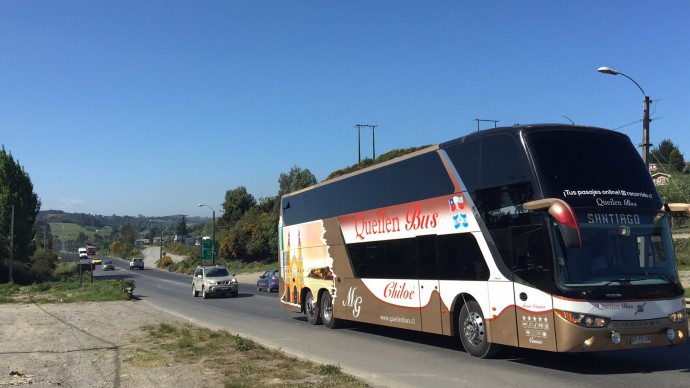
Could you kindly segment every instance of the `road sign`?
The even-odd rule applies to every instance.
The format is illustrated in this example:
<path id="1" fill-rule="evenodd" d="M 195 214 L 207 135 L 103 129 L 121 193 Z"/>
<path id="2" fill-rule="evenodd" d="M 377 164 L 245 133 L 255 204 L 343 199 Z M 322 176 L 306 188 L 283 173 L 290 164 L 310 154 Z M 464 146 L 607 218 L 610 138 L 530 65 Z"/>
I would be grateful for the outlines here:
<path id="1" fill-rule="evenodd" d="M 211 240 L 202 240 L 201 243 L 201 259 L 206 259 L 210 260 L 213 259 L 212 254 L 212 249 Z M 214 246 L 215 244 L 215 257 L 219 256 L 218 255 L 218 241 L 216 240 Z"/>

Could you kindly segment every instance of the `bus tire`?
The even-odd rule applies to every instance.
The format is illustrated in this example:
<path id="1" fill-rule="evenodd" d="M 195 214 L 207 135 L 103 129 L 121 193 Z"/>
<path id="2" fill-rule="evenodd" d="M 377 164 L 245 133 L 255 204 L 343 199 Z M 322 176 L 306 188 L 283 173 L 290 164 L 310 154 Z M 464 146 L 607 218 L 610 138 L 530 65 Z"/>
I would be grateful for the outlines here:
<path id="1" fill-rule="evenodd" d="M 320 307 L 315 303 L 313 295 L 311 291 L 307 291 L 304 303 L 304 309 L 308 322 L 313 325 L 317 325 L 321 324 Z"/>
<path id="2" fill-rule="evenodd" d="M 463 305 L 459 314 L 458 322 L 459 334 L 461 342 L 466 352 L 475 357 L 484 358 L 489 358 L 495 355 L 499 349 L 499 345 L 489 343 L 488 338 L 486 324 L 479 304 L 475 300 L 470 300 L 464 305 Z"/>
<path id="3" fill-rule="evenodd" d="M 332 296 L 326 291 L 322 293 L 321 298 L 321 315 L 324 326 L 330 329 L 337 329 L 341 324 L 341 320 L 334 317 L 333 312 Z"/>

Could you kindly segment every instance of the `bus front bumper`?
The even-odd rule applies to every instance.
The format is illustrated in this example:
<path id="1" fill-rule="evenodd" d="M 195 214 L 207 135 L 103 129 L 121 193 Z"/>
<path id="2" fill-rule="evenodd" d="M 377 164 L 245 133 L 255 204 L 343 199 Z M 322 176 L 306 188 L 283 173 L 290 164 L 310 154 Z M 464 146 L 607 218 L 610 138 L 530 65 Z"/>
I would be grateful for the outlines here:
<path id="1" fill-rule="evenodd" d="M 612 321 L 602 328 L 590 328 L 579 326 L 561 319 L 556 319 L 557 346 L 559 352 L 587 352 L 669 346 L 674 346 L 685 342 L 688 337 L 688 320 L 676 323 L 667 318 L 658 319 L 635 321 Z"/>

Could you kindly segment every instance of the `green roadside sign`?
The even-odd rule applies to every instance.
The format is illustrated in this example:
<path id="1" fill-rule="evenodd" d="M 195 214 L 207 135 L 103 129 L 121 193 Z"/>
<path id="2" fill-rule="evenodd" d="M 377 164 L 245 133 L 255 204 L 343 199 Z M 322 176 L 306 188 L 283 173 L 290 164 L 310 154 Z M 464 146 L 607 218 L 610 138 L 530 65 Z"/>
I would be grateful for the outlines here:
<path id="1" fill-rule="evenodd" d="M 200 245 L 201 249 L 201 259 L 206 260 L 211 260 L 213 259 L 212 254 L 213 253 L 212 249 L 211 240 L 202 240 Z M 214 251 L 216 258 L 218 255 L 218 241 L 215 241 L 215 253 Z"/>

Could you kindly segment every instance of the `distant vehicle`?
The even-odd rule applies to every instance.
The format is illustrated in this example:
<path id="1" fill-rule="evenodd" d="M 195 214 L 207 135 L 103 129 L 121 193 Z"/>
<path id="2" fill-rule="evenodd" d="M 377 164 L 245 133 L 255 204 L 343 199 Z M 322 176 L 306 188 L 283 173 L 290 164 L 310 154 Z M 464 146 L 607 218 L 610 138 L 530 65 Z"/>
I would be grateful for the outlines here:
<path id="1" fill-rule="evenodd" d="M 102 269 L 103 271 L 110 270 L 114 270 L 115 268 L 113 261 L 109 260 L 105 260 L 107 261 L 103 261 L 102 265 Z"/>
<path id="2" fill-rule="evenodd" d="M 96 255 L 96 248 L 94 245 L 89 243 L 89 244 L 86 245 L 86 251 L 87 255 Z"/>
<path id="3" fill-rule="evenodd" d="M 192 282 L 193 296 L 197 297 L 200 293 L 205 300 L 211 295 L 218 294 L 229 295 L 236 298 L 238 294 L 238 283 L 236 277 L 228 271 L 227 267 L 220 265 L 214 266 L 198 266 L 195 270 Z"/>
<path id="4" fill-rule="evenodd" d="M 85 247 L 82 247 L 78 248 L 78 251 L 80 258 L 84 258 L 84 257 L 88 256 L 88 253 L 86 248 Z"/>
<path id="5" fill-rule="evenodd" d="M 279 270 L 275 269 L 276 270 L 268 270 L 258 278 L 256 285 L 258 291 L 265 290 L 266 292 L 279 291 Z"/>
<path id="6" fill-rule="evenodd" d="M 139 258 L 133 258 L 130 262 L 129 266 L 130 270 L 137 269 L 143 270 L 144 268 L 144 263 L 143 259 Z"/>

